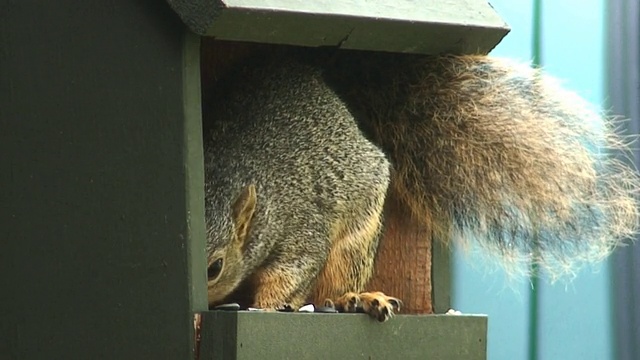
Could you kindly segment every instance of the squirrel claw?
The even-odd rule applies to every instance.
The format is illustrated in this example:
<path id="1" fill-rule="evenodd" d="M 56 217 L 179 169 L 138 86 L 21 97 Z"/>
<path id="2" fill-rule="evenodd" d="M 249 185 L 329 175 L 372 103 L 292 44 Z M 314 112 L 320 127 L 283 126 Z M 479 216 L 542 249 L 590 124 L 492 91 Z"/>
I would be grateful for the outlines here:
<path id="1" fill-rule="evenodd" d="M 394 315 L 394 311 L 399 311 L 403 302 L 396 298 L 390 297 L 381 292 L 364 292 L 359 294 L 351 292 L 349 292 L 335 300 L 335 308 L 341 312 L 362 312 L 367 314 L 381 322 L 386 321 Z M 328 306 L 329 303 L 334 304 L 331 300 L 327 299 L 324 306 Z"/>
<path id="2" fill-rule="evenodd" d="M 260 309 L 261 311 L 272 312 L 293 312 L 297 310 L 297 308 L 296 308 L 290 304 L 283 304 L 275 306 L 273 305 L 263 305 L 257 304 L 252 308 L 256 309 Z"/>
<path id="3" fill-rule="evenodd" d="M 293 312 L 296 310 L 289 304 L 284 304 L 276 308 L 276 311 L 281 312 Z"/>

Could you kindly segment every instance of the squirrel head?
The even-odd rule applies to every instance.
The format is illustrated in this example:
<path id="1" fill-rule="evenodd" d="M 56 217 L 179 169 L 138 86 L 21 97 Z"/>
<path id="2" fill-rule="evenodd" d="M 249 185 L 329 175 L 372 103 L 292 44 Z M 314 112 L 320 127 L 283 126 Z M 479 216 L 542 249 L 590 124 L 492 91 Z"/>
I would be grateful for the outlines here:
<path id="1" fill-rule="evenodd" d="M 255 185 L 251 184 L 243 188 L 241 193 L 233 202 L 230 209 L 223 214 L 216 214 L 215 218 L 208 216 L 207 236 L 208 264 L 207 276 L 208 280 L 208 300 L 210 305 L 218 304 L 234 291 L 246 276 L 245 263 L 243 259 L 247 237 L 256 207 L 256 192 Z"/>

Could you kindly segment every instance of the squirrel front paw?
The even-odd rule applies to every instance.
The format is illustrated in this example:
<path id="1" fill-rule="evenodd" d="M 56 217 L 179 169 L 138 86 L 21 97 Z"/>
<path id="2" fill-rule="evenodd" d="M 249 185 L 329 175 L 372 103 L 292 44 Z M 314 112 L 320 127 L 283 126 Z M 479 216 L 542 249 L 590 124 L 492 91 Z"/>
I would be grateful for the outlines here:
<path id="1" fill-rule="evenodd" d="M 402 304 L 401 300 L 388 296 L 381 292 L 367 292 L 359 293 L 349 292 L 336 299 L 334 303 L 331 299 L 325 300 L 325 306 L 333 306 L 340 312 L 363 312 L 367 314 L 381 322 L 384 322 L 393 316 L 395 311 L 399 311 Z"/>

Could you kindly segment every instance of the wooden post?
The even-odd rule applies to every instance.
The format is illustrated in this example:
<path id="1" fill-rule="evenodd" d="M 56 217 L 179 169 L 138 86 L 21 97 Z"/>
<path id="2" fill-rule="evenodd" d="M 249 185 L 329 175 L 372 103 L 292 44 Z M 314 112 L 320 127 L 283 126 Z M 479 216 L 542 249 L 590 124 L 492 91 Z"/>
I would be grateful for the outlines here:
<path id="1" fill-rule="evenodd" d="M 397 297 L 404 302 L 400 313 L 411 314 L 428 314 L 433 313 L 432 268 L 432 246 L 430 229 L 418 223 L 411 218 L 408 211 L 400 205 L 394 195 L 390 195 L 387 199 L 385 211 L 385 228 L 377 256 L 374 275 L 367 289 L 371 291 L 382 291 L 391 296 Z"/>

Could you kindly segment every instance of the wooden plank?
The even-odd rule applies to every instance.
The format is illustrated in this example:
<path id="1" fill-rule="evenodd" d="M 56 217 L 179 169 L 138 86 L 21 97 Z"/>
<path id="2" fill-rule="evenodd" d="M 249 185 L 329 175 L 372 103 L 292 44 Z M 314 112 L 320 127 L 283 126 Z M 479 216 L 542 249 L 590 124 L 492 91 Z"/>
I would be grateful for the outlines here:
<path id="1" fill-rule="evenodd" d="M 399 315 L 385 323 L 379 323 L 362 314 L 326 314 L 233 312 L 211 311 L 202 313 L 200 352 L 200 359 L 226 360 L 245 359 L 294 359 L 298 360 L 313 359 L 413 359 L 486 360 L 487 317 L 478 315 Z"/>
<path id="2" fill-rule="evenodd" d="M 403 301 L 402 314 L 433 314 L 433 295 L 432 272 L 436 270 L 432 268 L 432 249 L 431 231 L 412 219 L 409 212 L 398 203 L 391 191 L 385 203 L 385 229 L 378 251 L 373 278 L 366 288 L 370 291 L 381 291 L 389 295 L 399 298 Z"/>
<path id="3" fill-rule="evenodd" d="M 166 0 L 194 32 L 219 39 L 241 41 L 308 46 L 332 46 L 347 49 L 352 49 L 415 53 L 487 53 L 494 48 L 509 31 L 508 25 L 502 20 L 486 0 L 391 0 L 374 2 L 362 0 L 338 1 L 321 0 L 317 1 L 263 0 Z"/>
<path id="4" fill-rule="evenodd" d="M 152 0 L 126 1 L 12 1 L 0 0 L 0 153 L 0 189 L 0 216 L 2 223 L 0 322 L 0 359 L 192 359 L 194 339 L 192 313 L 207 309 L 204 246 L 203 172 L 199 77 L 199 39 L 188 31 L 166 4 Z"/>

